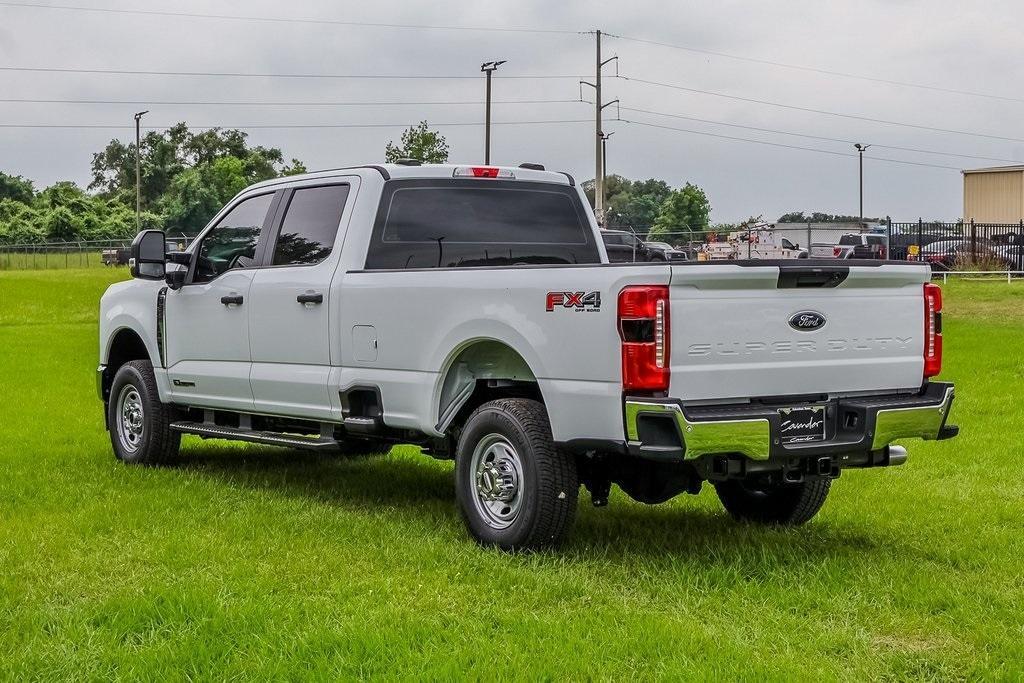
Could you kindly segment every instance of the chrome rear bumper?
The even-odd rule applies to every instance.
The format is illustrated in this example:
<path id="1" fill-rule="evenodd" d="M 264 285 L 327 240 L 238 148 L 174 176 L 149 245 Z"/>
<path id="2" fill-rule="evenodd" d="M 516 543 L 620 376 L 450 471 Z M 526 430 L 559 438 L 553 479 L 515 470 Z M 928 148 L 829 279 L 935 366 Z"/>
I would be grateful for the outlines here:
<path id="1" fill-rule="evenodd" d="M 842 466 L 855 467 L 876 464 L 876 460 L 884 460 L 885 465 L 905 461 L 905 454 L 890 459 L 887 447 L 896 439 L 913 437 L 929 440 L 952 438 L 959 429 L 945 424 L 954 396 L 953 384 L 935 382 L 926 384 L 920 393 L 847 398 L 812 402 L 826 407 L 825 440 L 784 445 L 778 435 L 780 403 L 749 403 L 726 406 L 686 407 L 674 400 L 630 397 L 625 400 L 625 427 L 628 449 L 632 455 L 662 460 L 694 460 L 704 456 L 739 455 L 757 461 L 776 459 L 830 456 Z"/>

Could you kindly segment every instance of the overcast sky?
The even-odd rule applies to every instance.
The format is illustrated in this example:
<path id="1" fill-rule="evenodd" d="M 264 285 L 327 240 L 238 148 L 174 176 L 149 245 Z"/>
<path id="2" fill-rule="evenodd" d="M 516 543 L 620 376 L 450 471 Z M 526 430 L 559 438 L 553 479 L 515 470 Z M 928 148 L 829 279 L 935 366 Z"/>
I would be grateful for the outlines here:
<path id="1" fill-rule="evenodd" d="M 131 140 L 133 111 L 148 108 L 147 124 L 240 127 L 273 124 L 396 124 L 385 128 L 259 129 L 249 131 L 252 142 L 277 147 L 315 169 L 382 161 L 385 144 L 421 118 L 435 125 L 483 121 L 481 61 L 506 58 L 494 81 L 494 100 L 576 100 L 579 78 L 594 79 L 594 38 L 586 34 L 425 30 L 117 14 L 0 6 L 0 66 L 173 71 L 374 75 L 469 76 L 450 80 L 297 79 L 46 73 L 0 71 L 0 98 L 183 101 L 401 102 L 457 101 L 471 104 L 368 106 L 240 106 L 0 103 L 0 124 L 124 124 L 124 130 L 0 128 L 0 170 L 29 177 L 40 187 L 65 178 L 87 184 L 91 155 L 113 137 Z M 239 0 L 132 3 L 107 0 L 65 0 L 78 6 L 390 23 L 602 31 L 711 51 L 878 78 L 995 95 L 1019 101 L 962 95 L 785 68 L 613 38 L 604 40 L 606 56 L 618 55 L 620 75 L 754 99 L 930 127 L 1024 139 L 1024 61 L 1019 57 L 1024 4 L 1017 1 L 820 1 L 619 2 L 520 0 L 513 2 L 358 2 Z M 902 219 L 959 217 L 962 210 L 960 169 L 1011 163 L 895 150 L 882 145 L 1024 161 L 1023 142 L 924 130 L 795 110 L 606 78 L 605 100 L 620 98 L 624 107 L 876 145 L 866 155 L 953 167 L 937 168 L 865 160 L 865 213 Z M 660 177 L 676 187 L 690 181 L 708 191 L 714 221 L 731 221 L 762 214 L 772 220 L 788 210 L 857 213 L 857 159 L 611 121 L 607 171 L 633 178 Z M 583 121 L 526 125 L 495 125 L 491 161 L 508 165 L 532 160 L 588 180 L 594 175 L 593 107 L 576 101 L 494 105 L 494 121 Z M 622 110 L 620 118 L 695 131 L 853 154 L 853 145 Z M 439 126 L 451 146 L 451 161 L 482 161 L 482 126 Z M 539 75 L 567 76 L 561 79 L 510 78 Z"/>

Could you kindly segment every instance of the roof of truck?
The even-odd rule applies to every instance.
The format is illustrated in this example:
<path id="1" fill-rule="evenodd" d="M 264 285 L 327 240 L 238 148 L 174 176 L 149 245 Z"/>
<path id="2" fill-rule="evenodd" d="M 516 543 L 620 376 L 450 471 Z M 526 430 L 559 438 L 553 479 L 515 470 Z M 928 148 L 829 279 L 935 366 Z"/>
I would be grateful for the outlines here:
<path id="1" fill-rule="evenodd" d="M 499 166 L 476 164 L 402 164 L 388 163 L 346 167 L 324 170 L 272 179 L 253 185 L 250 189 L 277 185 L 312 179 L 328 178 L 356 171 L 373 171 L 381 174 L 385 180 L 398 179 L 454 178 L 458 174 L 473 177 L 473 169 L 496 169 L 501 176 L 497 179 L 543 182 L 565 185 L 575 185 L 574 179 L 567 173 L 542 170 L 520 166 Z"/>

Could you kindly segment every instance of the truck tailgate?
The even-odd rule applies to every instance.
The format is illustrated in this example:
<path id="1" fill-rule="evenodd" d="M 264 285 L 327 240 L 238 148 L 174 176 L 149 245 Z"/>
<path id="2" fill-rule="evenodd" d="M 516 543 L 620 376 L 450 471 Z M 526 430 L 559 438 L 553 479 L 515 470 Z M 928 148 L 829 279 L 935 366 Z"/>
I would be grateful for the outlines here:
<path id="1" fill-rule="evenodd" d="M 742 400 L 754 397 L 889 391 L 920 388 L 923 375 L 924 310 L 922 285 L 930 278 L 929 268 L 915 265 L 832 265 L 806 261 L 782 264 L 697 264 L 672 266 L 670 292 L 671 396 L 685 401 Z"/>

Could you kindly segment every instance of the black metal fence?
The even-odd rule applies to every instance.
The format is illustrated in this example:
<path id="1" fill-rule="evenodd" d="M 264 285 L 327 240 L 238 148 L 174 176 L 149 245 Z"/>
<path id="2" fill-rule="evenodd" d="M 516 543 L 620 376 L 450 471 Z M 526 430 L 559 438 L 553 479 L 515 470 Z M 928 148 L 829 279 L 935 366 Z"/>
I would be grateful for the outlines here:
<path id="1" fill-rule="evenodd" d="M 892 260 L 915 260 L 929 262 L 935 270 L 982 270 L 1019 271 L 1024 270 L 1024 220 L 1017 223 L 977 223 L 973 221 L 953 223 L 925 221 L 920 219 L 916 222 L 887 222 L 888 258 Z"/>

